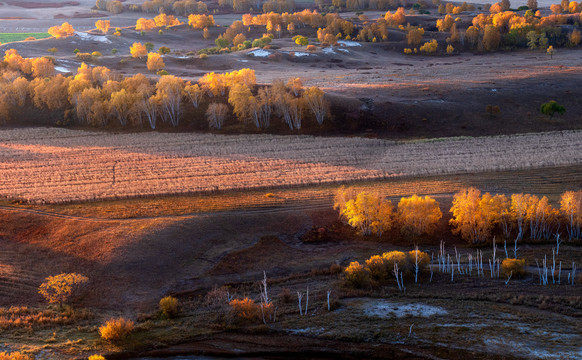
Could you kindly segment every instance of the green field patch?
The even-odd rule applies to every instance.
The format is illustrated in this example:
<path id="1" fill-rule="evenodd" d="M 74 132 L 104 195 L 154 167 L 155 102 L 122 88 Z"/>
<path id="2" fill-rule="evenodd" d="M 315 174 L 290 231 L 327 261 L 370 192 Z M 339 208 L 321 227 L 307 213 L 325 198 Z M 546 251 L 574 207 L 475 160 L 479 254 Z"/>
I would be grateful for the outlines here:
<path id="1" fill-rule="evenodd" d="M 51 37 L 51 35 L 47 33 L 0 33 L 0 43 L 4 44 L 5 43 L 13 42 L 18 41 L 22 41 L 30 37 L 34 37 L 36 39 L 42 39 Z"/>

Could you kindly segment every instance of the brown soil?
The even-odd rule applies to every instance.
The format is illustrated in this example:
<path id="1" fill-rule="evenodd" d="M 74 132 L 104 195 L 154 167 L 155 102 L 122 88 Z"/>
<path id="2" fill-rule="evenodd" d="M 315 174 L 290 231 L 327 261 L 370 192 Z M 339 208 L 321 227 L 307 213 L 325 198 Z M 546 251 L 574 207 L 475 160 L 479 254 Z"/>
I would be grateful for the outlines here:
<path id="1" fill-rule="evenodd" d="M 102 13 L 93 12 L 89 13 L 83 13 L 77 12 L 71 15 L 58 14 L 54 15 L 54 19 L 72 19 L 91 18 L 101 18 L 108 17 L 108 14 Z"/>

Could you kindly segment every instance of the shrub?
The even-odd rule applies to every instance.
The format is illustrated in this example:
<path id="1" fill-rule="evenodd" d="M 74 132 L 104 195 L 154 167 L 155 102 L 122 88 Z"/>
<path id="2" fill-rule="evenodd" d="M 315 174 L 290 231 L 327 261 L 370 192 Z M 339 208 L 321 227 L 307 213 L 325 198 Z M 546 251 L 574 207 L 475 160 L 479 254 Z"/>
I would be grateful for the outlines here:
<path id="1" fill-rule="evenodd" d="M 395 263 L 398 264 L 399 269 L 404 270 L 406 267 L 407 261 L 407 257 L 405 253 L 400 251 L 390 251 L 392 252 L 387 252 L 382 255 L 386 262 L 386 267 L 387 265 L 388 269 L 392 269 L 393 268 Z"/>
<path id="2" fill-rule="evenodd" d="M 15 352 L 9 353 L 5 352 L 1 352 L 0 355 L 0 360 L 30 360 L 33 358 L 31 357 L 23 354 L 19 352 Z"/>
<path id="3" fill-rule="evenodd" d="M 134 322 L 130 320 L 120 317 L 120 318 L 108 320 L 105 325 L 104 325 L 99 328 L 99 332 L 102 339 L 112 342 L 116 342 L 120 341 L 124 339 L 133 331 L 134 327 Z"/>
<path id="4" fill-rule="evenodd" d="M 164 70 L 161 70 L 156 73 L 158 76 L 162 76 L 169 75 L 168 71 Z"/>
<path id="5" fill-rule="evenodd" d="M 339 264 L 335 263 L 331 264 L 331 265 L 329 270 L 331 274 L 337 274 L 341 273 L 341 266 Z"/>
<path id="6" fill-rule="evenodd" d="M 163 298 L 162 298 L 159 303 L 159 307 L 162 314 L 169 318 L 173 318 L 177 316 L 179 312 L 179 304 L 177 299 L 171 296 L 167 296 Z"/>
<path id="7" fill-rule="evenodd" d="M 345 281 L 350 285 L 356 287 L 361 287 L 365 283 L 367 279 L 367 275 L 363 266 L 359 262 L 355 261 L 350 263 L 348 267 L 344 271 Z"/>
<path id="8" fill-rule="evenodd" d="M 304 46 L 308 45 L 309 42 L 307 37 L 299 35 L 292 37 L 293 40 L 297 45 Z"/>
<path id="9" fill-rule="evenodd" d="M 75 49 L 74 49 L 73 53 L 76 54 L 77 54 L 81 51 L 77 48 Z"/>
<path id="10" fill-rule="evenodd" d="M 375 255 L 366 260 L 366 269 L 374 280 L 383 280 L 387 277 L 388 273 L 385 259 L 381 256 Z"/>
<path id="11" fill-rule="evenodd" d="M 208 55 L 203 53 L 204 54 L 200 54 L 200 59 L 205 59 L 209 56 Z"/>
<path id="12" fill-rule="evenodd" d="M 314 45 L 308 45 L 306 48 L 306 50 L 311 52 L 316 51 L 316 46 Z"/>
<path id="13" fill-rule="evenodd" d="M 54 47 L 52 48 L 47 49 L 47 51 L 54 54 L 54 53 L 58 52 L 58 49 Z"/>
<path id="14" fill-rule="evenodd" d="M 102 53 L 98 51 L 94 51 L 91 55 L 94 57 L 101 57 L 102 55 Z"/>
<path id="15" fill-rule="evenodd" d="M 540 108 L 541 113 L 545 115 L 550 116 L 552 119 L 555 113 L 562 114 L 565 112 L 565 107 L 561 105 L 559 105 L 556 101 L 552 100 L 548 102 L 541 105 Z"/>
<path id="16" fill-rule="evenodd" d="M 88 360 L 106 360 L 105 357 L 104 357 L 100 355 L 92 355 L 88 357 Z"/>
<path id="17" fill-rule="evenodd" d="M 80 52 L 76 54 L 76 58 L 77 58 L 82 61 L 88 62 L 93 60 L 93 56 L 89 53 L 82 53 Z"/>
<path id="18" fill-rule="evenodd" d="M 28 37 L 24 40 L 27 41 L 33 41 L 37 39 L 34 37 Z"/>
<path id="19" fill-rule="evenodd" d="M 241 318 L 246 320 L 250 320 L 258 318 L 259 314 L 259 309 L 257 305 L 254 301 L 250 299 L 245 297 L 243 300 L 235 299 L 229 302 L 231 310 L 236 317 Z"/>
<path id="20" fill-rule="evenodd" d="M 161 55 L 163 55 L 167 54 L 171 52 L 170 48 L 165 46 L 163 46 L 158 49 L 158 53 Z"/>
<path id="21" fill-rule="evenodd" d="M 111 50 L 112 55 L 113 54 L 117 54 L 118 53 L 118 49 L 114 48 Z"/>
<path id="22" fill-rule="evenodd" d="M 501 268 L 502 273 L 506 276 L 512 275 L 512 277 L 520 277 L 526 274 L 525 267 L 525 259 L 515 259 L 507 258 L 502 261 Z"/>
<path id="23" fill-rule="evenodd" d="M 154 44 L 150 42 L 146 42 L 144 45 L 147 51 L 149 52 L 154 49 Z"/>

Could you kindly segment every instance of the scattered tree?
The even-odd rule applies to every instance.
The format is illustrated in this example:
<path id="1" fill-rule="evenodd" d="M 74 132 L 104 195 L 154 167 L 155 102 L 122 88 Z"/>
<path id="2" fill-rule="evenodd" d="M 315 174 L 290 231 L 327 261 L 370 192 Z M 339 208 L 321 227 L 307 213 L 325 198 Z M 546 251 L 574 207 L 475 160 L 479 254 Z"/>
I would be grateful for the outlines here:
<path id="1" fill-rule="evenodd" d="M 63 273 L 58 275 L 47 277 L 45 282 L 40 285 L 39 292 L 49 303 L 56 303 L 62 306 L 62 305 L 78 295 L 84 284 L 88 282 L 88 278 L 83 275 L 75 273 Z"/>

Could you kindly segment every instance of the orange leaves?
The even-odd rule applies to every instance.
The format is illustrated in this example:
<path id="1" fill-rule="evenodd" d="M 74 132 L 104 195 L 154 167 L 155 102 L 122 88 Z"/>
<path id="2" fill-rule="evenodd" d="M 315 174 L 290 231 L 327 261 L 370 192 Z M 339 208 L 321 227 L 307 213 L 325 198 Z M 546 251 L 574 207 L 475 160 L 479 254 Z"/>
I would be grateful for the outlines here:
<path id="1" fill-rule="evenodd" d="M 259 315 L 259 309 L 256 303 L 251 299 L 246 297 L 241 300 L 237 299 L 233 299 L 229 304 L 235 316 L 246 320 L 250 320 L 257 319 Z"/>
<path id="2" fill-rule="evenodd" d="M 74 34 L 75 31 L 73 27 L 68 22 L 64 22 L 61 26 L 54 26 L 48 29 L 48 33 L 57 39 L 70 36 Z"/>
<path id="3" fill-rule="evenodd" d="M 61 304 L 67 301 L 78 292 L 82 285 L 88 282 L 88 278 L 83 275 L 75 273 L 63 273 L 58 275 L 48 277 L 44 283 L 39 286 L 39 293 L 50 303 L 57 303 Z"/>
<path id="4" fill-rule="evenodd" d="M 157 27 L 169 27 L 184 24 L 181 22 L 175 17 L 171 15 L 167 15 L 164 13 L 160 14 L 154 18 L 154 21 Z"/>

